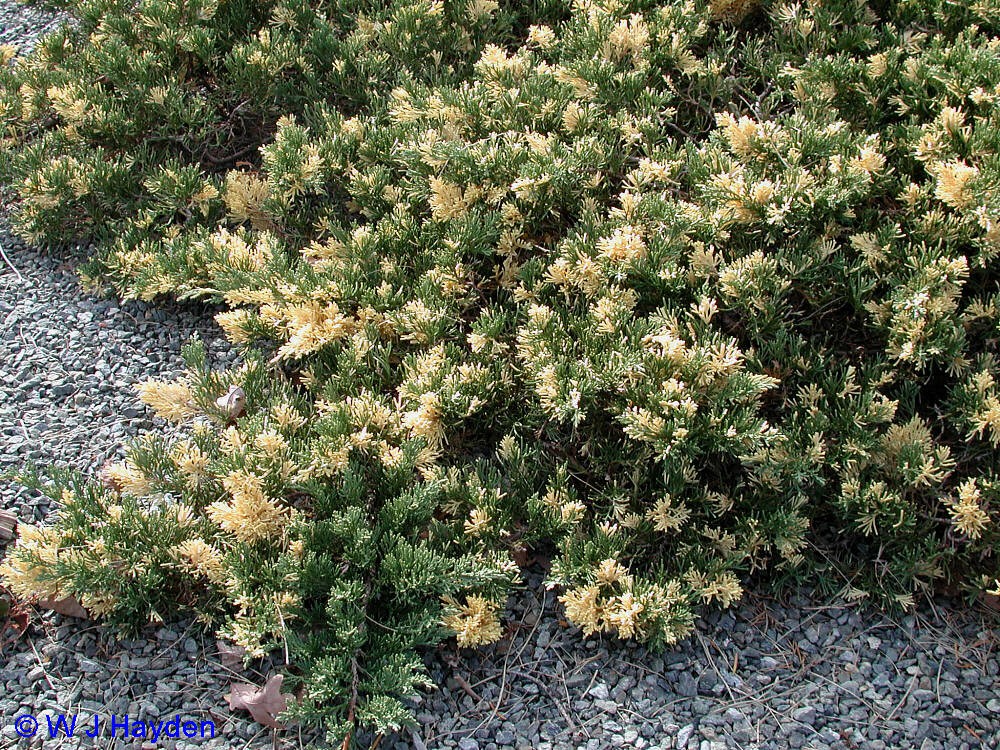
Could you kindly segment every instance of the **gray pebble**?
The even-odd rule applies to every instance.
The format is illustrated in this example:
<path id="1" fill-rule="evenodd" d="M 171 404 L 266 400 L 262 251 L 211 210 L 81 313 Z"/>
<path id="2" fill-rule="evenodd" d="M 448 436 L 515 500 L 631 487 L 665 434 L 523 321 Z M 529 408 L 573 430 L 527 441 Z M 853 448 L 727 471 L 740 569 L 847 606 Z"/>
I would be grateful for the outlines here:
<path id="1" fill-rule="evenodd" d="M 588 691 L 589 695 L 598 700 L 607 701 L 609 697 L 609 687 L 604 683 L 598 683 Z"/>
<path id="2" fill-rule="evenodd" d="M 695 728 L 693 724 L 689 724 L 680 728 L 677 733 L 675 743 L 677 748 L 683 748 L 687 747 L 688 742 L 692 736 Z"/>
<path id="3" fill-rule="evenodd" d="M 698 689 L 698 683 L 688 672 L 681 672 L 678 676 L 676 684 L 676 691 L 680 696 L 691 697 L 697 695 Z"/>

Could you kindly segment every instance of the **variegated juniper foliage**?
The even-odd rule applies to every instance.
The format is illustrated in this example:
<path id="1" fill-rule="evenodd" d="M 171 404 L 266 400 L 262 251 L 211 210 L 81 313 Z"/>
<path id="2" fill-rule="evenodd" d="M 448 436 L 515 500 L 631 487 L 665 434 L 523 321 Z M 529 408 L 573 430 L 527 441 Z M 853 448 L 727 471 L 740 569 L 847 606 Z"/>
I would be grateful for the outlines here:
<path id="1" fill-rule="evenodd" d="M 98 482 L 60 474 L 38 482 L 62 504 L 52 525 L 26 529 L 4 565 L 5 582 L 19 595 L 76 596 L 95 614 L 140 623 L 187 605 L 253 654 L 286 646 L 305 691 L 295 714 L 323 718 L 336 738 L 363 724 L 383 731 L 409 720 L 400 698 L 426 682 L 417 648 L 449 637 L 468 647 L 501 638 L 505 596 L 528 549 L 548 553 L 567 617 L 584 631 L 668 644 L 687 634 L 698 604 L 730 605 L 752 574 L 815 581 L 854 597 L 907 607 L 915 592 L 940 585 L 973 593 L 1000 588 L 1000 395 L 998 259 L 1000 248 L 1000 4 L 995 0 L 827 0 L 820 2 L 565 0 L 510 1 L 90 0 L 69 3 L 79 23 L 51 36 L 28 58 L 6 50 L 0 75 L 1 173 L 16 193 L 15 227 L 35 242 L 94 237 L 106 248 L 89 270 L 128 297 L 205 297 L 228 304 L 217 322 L 247 354 L 241 369 L 213 373 L 198 344 L 188 349 L 189 374 L 177 383 L 146 383 L 139 394 L 160 416 L 188 427 L 180 438 L 144 437 Z M 245 389 L 247 411 L 233 420 L 215 404 L 231 384 Z"/>

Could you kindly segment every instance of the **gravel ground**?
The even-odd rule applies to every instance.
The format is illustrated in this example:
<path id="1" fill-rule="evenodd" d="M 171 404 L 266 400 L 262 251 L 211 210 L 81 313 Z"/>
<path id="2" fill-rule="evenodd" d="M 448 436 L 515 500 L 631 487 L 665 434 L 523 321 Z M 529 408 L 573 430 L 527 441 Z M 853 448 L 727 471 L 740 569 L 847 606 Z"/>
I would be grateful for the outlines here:
<path id="1" fill-rule="evenodd" d="M 45 34 L 57 28 L 62 22 L 63 16 L 43 8 L 30 6 L 16 0 L 0 0 L 0 44 L 14 44 L 22 54 L 33 48 L 38 39 Z"/>
<path id="2" fill-rule="evenodd" d="M 439 652 L 431 663 L 432 677 L 446 688 L 425 698 L 417 707 L 422 742 L 398 742 L 393 749 L 458 747 L 462 750 L 599 748 L 684 748 L 700 750 L 811 748 L 920 750 L 1000 748 L 1000 659 L 995 616 L 940 602 L 925 602 L 915 614 L 896 619 L 796 596 L 785 602 L 755 596 L 729 612 L 711 612 L 698 622 L 696 635 L 665 653 L 651 653 L 636 644 L 582 639 L 576 630 L 564 627 L 552 593 L 543 591 L 536 577 L 515 607 L 520 618 L 512 635 L 484 654 Z"/>
<path id="3" fill-rule="evenodd" d="M 149 377 L 175 377 L 184 370 L 179 349 L 193 335 L 201 336 L 214 362 L 221 366 L 235 359 L 205 307 L 157 306 L 95 298 L 81 291 L 72 263 L 85 255 L 81 249 L 50 256 L 24 247 L 4 233 L 0 242 L 16 271 L 5 265 L 0 266 L 0 426 L 0 471 L 12 470 L 27 460 L 44 464 L 59 463 L 91 474 L 106 461 L 123 457 L 122 439 L 154 427 L 154 416 L 138 401 L 134 385 Z M 7 484 L 0 489 L 0 496 L 7 507 L 21 506 L 25 520 L 42 520 L 47 509 L 46 500 Z"/>
<path id="4" fill-rule="evenodd" d="M 510 632 L 497 646 L 476 653 L 444 647 L 427 655 L 428 670 L 440 689 L 415 700 L 416 729 L 380 743 L 382 748 L 459 748 L 463 750 L 645 748 L 720 750 L 731 748 L 882 748 L 922 750 L 1000 748 L 1000 661 L 996 615 L 954 602 L 924 602 L 915 613 L 898 620 L 802 596 L 783 602 L 756 596 L 730 612 L 707 614 L 693 637 L 664 654 L 652 654 L 633 644 L 583 638 L 561 620 L 553 592 L 545 592 L 535 571 L 510 606 Z M 23 246 L 0 229 L 0 242 L 17 271 L 0 263 L 0 472 L 20 465 L 25 459 L 73 466 L 89 473 L 121 452 L 121 441 L 137 432 L 162 428 L 136 400 L 133 384 L 147 377 L 170 377 L 180 370 L 179 348 L 193 332 L 202 336 L 218 366 L 234 361 L 205 307 L 125 303 L 95 298 L 81 291 L 72 267 L 84 249 L 51 255 Z M 234 670 L 224 664 L 214 641 L 187 622 L 173 622 L 128 640 L 97 624 L 41 614 L 27 635 L 0 653 L 0 747 L 153 748 L 140 740 L 100 739 L 18 740 L 13 721 L 21 713 L 46 714 L 79 714 L 81 723 L 124 713 L 138 719 L 214 721 L 216 740 L 161 741 L 156 748 L 305 748 L 319 744 L 291 729 L 275 734 L 228 710 L 223 697 L 232 679 L 261 683 L 273 665 Z M 0 41 L 26 45 L 53 20 L 51 14 L 0 0 Z M 33 493 L 0 482 L 0 503 L 27 521 L 42 520 L 49 507 Z"/>

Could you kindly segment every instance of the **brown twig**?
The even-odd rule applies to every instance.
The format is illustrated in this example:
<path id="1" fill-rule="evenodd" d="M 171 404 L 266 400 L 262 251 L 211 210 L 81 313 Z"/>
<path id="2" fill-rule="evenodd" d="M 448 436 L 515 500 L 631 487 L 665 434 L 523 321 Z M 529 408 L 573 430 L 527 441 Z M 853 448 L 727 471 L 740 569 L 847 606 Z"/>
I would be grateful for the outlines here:
<path id="1" fill-rule="evenodd" d="M 478 703 L 483 702 L 482 698 L 472 687 L 465 678 L 457 674 L 452 674 L 455 681 L 463 691 L 471 698 Z"/>

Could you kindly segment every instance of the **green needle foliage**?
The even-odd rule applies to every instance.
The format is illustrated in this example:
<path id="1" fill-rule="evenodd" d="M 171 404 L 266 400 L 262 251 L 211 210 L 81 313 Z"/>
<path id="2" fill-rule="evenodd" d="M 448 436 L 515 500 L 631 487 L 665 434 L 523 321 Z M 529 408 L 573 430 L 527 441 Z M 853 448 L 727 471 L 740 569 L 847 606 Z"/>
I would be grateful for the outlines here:
<path id="1" fill-rule="evenodd" d="M 1000 191 L 1000 5 L 929 0 L 758 3 L 753 0 L 341 0 L 90 0 L 68 3 L 76 21 L 23 58 L 7 50 L 0 73 L 0 179 L 15 192 L 14 227 L 33 242 L 97 239 L 103 249 L 86 274 L 128 298 L 205 298 L 228 306 L 216 320 L 246 357 L 241 368 L 213 372 L 199 343 L 189 346 L 184 379 L 143 384 L 140 397 L 161 416 L 183 426 L 175 437 L 147 436 L 130 445 L 128 460 L 89 480 L 59 472 L 27 478 L 60 502 L 50 525 L 25 528 L 2 568 L 7 587 L 21 596 L 75 596 L 93 613 L 137 625 L 184 605 L 254 655 L 287 648 L 302 697 L 291 715 L 324 722 L 336 743 L 363 727 L 385 732 L 411 721 L 403 700 L 428 683 L 419 650 L 453 636 L 465 647 L 500 639 L 505 598 L 530 550 L 552 556 L 550 583 L 583 636 L 606 632 L 663 646 L 688 634 L 697 606 L 733 604 L 749 580 L 802 581 L 895 608 L 934 588 L 978 594 L 1000 588 L 1000 359 Z"/>

